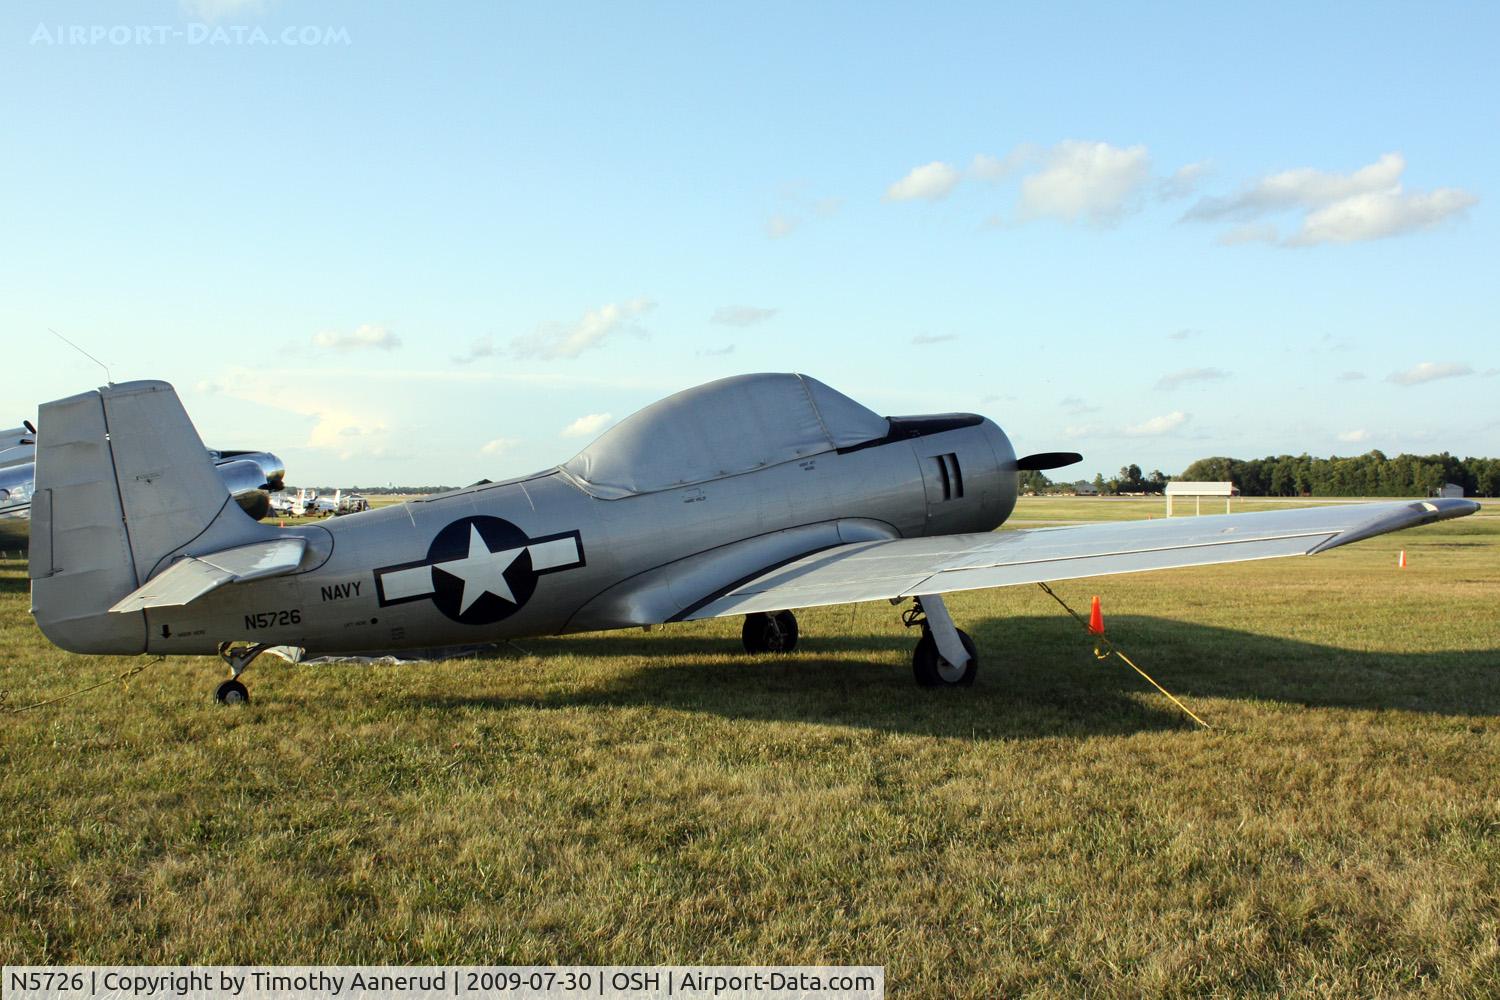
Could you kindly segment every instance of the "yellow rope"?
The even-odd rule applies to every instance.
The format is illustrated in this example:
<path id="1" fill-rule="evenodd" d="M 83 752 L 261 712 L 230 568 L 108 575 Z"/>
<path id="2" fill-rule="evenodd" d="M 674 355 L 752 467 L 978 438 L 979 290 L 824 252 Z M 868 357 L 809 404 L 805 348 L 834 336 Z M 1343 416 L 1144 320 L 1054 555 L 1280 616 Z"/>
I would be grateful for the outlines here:
<path id="1" fill-rule="evenodd" d="M 1112 641 L 1098 634 L 1095 638 L 1094 656 L 1099 660 L 1105 660 L 1114 655 L 1131 668 L 1167 698 L 1190 718 L 1205 729 L 1213 729 L 1210 725 L 1194 713 L 1176 697 L 1114 646 Z M 1089 624 L 1081 615 L 1072 608 L 1044 582 L 1039 582 L 1038 586 L 1056 601 L 1088 632 Z"/>
<path id="2" fill-rule="evenodd" d="M 92 685 L 77 689 L 56 697 L 27 705 L 11 708 L 0 704 L 0 709 L 9 714 L 16 714 L 57 703 L 107 685 L 124 681 L 140 673 L 149 667 L 164 660 L 164 655 L 128 669 L 119 674 Z"/>

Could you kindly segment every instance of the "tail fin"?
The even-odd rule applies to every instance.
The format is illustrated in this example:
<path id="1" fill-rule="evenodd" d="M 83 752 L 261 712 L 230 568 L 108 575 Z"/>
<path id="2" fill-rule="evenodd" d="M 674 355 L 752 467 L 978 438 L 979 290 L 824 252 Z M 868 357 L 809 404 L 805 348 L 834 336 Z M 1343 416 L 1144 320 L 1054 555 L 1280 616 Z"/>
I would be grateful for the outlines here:
<path id="1" fill-rule="evenodd" d="M 110 386 L 40 406 L 30 564 L 33 614 L 48 639 L 67 650 L 88 653 L 142 653 L 146 647 L 145 613 L 108 615 L 108 609 L 164 567 L 169 557 L 194 541 L 220 548 L 263 538 L 272 530 L 249 519 L 231 499 L 173 388 L 163 381 L 139 381 Z"/>

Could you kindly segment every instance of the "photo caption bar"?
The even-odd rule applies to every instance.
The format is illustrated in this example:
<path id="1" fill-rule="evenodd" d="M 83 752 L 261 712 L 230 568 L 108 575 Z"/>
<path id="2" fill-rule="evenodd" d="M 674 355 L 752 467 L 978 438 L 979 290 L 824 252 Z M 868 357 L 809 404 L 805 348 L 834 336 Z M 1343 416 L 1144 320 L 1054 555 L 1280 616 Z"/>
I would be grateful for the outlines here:
<path id="1" fill-rule="evenodd" d="M 884 997 L 884 966 L 234 966 L 196 965 L 192 966 L 5 966 L 0 991 L 4 1000 L 353 1000 L 469 1000 L 484 997 L 632 1000 L 683 998 L 691 1000 L 784 1000 L 807 997 L 879 1000 Z"/>

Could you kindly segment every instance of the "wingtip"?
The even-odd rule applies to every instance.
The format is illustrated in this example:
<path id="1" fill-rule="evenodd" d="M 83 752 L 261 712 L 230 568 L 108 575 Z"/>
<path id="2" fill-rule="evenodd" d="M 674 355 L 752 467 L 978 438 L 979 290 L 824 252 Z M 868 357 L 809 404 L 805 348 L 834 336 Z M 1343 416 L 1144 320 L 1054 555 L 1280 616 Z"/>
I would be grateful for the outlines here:
<path id="1" fill-rule="evenodd" d="M 1444 519 L 1465 516 L 1478 512 L 1481 508 L 1480 504 L 1472 500 L 1455 498 L 1439 498 L 1422 502 L 1425 506 L 1437 513 L 1440 519 Z"/>

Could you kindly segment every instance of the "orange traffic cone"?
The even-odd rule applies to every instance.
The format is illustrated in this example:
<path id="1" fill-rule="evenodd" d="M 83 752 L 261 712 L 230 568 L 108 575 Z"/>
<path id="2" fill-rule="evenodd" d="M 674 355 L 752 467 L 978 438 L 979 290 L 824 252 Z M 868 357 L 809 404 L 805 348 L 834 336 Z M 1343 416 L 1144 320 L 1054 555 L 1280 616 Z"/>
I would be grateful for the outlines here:
<path id="1" fill-rule="evenodd" d="M 1104 632 L 1104 627 L 1100 599 L 1096 594 L 1092 599 L 1091 609 L 1088 628 L 1091 634 L 1102 635 Z"/>
<path id="2" fill-rule="evenodd" d="M 1406 554 L 1404 549 L 1400 551 L 1398 559 L 1398 568 L 1405 569 L 1407 565 Z"/>

